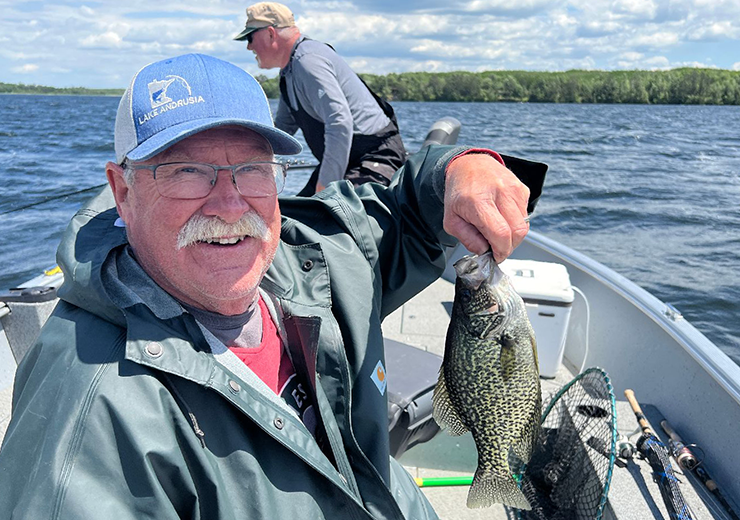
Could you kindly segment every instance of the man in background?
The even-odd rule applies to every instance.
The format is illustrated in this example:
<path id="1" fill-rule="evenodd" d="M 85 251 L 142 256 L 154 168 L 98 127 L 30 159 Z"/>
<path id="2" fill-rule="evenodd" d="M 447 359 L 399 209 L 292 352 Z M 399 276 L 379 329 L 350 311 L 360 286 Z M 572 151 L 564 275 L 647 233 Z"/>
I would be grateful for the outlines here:
<path id="1" fill-rule="evenodd" d="M 369 182 L 378 182 L 387 185 L 395 172 L 405 161 L 406 154 L 392 107 L 376 95 L 334 50 L 331 46 L 303 36 L 295 23 L 293 13 L 283 3 L 261 2 L 248 7 L 246 28 L 233 39 L 248 42 L 247 49 L 255 53 L 258 66 L 265 69 L 280 67 L 280 101 L 275 120 L 276 127 L 293 135 L 300 127 L 313 155 L 321 162 L 299 195 L 308 196 L 323 189 L 330 182 L 344 178 L 357 185 Z"/>

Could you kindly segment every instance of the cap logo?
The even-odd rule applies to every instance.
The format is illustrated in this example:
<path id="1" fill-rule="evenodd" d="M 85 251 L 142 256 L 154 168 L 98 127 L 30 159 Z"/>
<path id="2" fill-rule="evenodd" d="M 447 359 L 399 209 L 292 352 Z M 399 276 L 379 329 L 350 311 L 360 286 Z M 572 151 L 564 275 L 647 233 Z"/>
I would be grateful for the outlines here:
<path id="1" fill-rule="evenodd" d="M 152 110 L 139 116 L 138 121 L 139 125 L 142 125 L 151 119 L 170 110 L 197 103 L 206 102 L 202 96 L 193 96 L 191 87 L 185 79 L 179 76 L 173 75 L 167 75 L 164 80 L 155 79 L 148 84 L 149 99 L 151 104 Z"/>
<path id="2" fill-rule="evenodd" d="M 190 96 L 192 92 L 190 87 L 186 80 L 178 76 L 172 75 L 168 75 L 165 80 L 155 80 L 149 83 L 148 87 L 152 109 L 172 101 L 172 99 L 167 96 L 167 91 L 169 87 L 173 82 L 177 81 L 181 82 L 182 86 L 186 89 Z"/>

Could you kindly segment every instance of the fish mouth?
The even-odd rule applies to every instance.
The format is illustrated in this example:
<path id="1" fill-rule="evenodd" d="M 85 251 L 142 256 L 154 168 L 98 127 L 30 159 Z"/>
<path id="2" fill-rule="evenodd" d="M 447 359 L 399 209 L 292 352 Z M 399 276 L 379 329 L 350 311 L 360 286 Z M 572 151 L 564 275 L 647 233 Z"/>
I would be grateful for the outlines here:
<path id="1" fill-rule="evenodd" d="M 469 255 L 461 258 L 453 266 L 458 277 L 464 281 L 465 285 L 474 290 L 478 290 L 481 284 L 489 280 L 491 276 L 491 265 L 494 265 L 492 254 L 488 252 L 482 255 Z"/>

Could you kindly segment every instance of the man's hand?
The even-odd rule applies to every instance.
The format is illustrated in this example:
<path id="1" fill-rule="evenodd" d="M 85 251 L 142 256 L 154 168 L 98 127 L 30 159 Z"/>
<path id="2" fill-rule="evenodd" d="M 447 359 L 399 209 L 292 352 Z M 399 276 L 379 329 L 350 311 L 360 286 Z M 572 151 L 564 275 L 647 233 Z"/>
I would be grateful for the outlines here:
<path id="1" fill-rule="evenodd" d="M 492 248 L 496 262 L 504 261 L 523 240 L 529 229 L 527 210 L 529 190 L 514 174 L 490 155 L 483 153 L 469 153 L 454 159 L 446 169 L 444 228 L 446 232 L 458 238 L 467 249 L 476 254 L 481 254 Z"/>

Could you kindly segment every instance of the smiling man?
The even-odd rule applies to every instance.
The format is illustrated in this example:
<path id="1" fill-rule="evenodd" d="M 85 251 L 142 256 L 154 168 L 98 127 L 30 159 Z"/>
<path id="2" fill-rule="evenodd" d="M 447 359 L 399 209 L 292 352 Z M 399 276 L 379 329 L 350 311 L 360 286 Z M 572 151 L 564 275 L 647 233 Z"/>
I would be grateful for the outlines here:
<path id="1" fill-rule="evenodd" d="M 279 197 L 287 171 L 274 154 L 296 154 L 301 148 L 293 138 L 273 127 L 266 97 L 255 80 L 239 68 L 211 57 L 191 54 L 148 65 L 138 72 L 120 102 L 115 129 L 116 161 L 106 164 L 109 186 L 78 212 L 65 233 L 57 255 L 65 276 L 60 302 L 16 372 L 12 416 L 0 454 L 0 518 L 165 519 L 365 518 L 370 519 L 436 518 L 411 476 L 389 455 L 386 387 L 375 383 L 384 359 L 380 320 L 439 276 L 445 263 L 444 248 L 459 240 L 476 252 L 492 247 L 501 261 L 526 235 L 528 191 L 491 151 L 429 146 L 400 169 L 391 185 L 336 183 L 314 198 Z"/>

